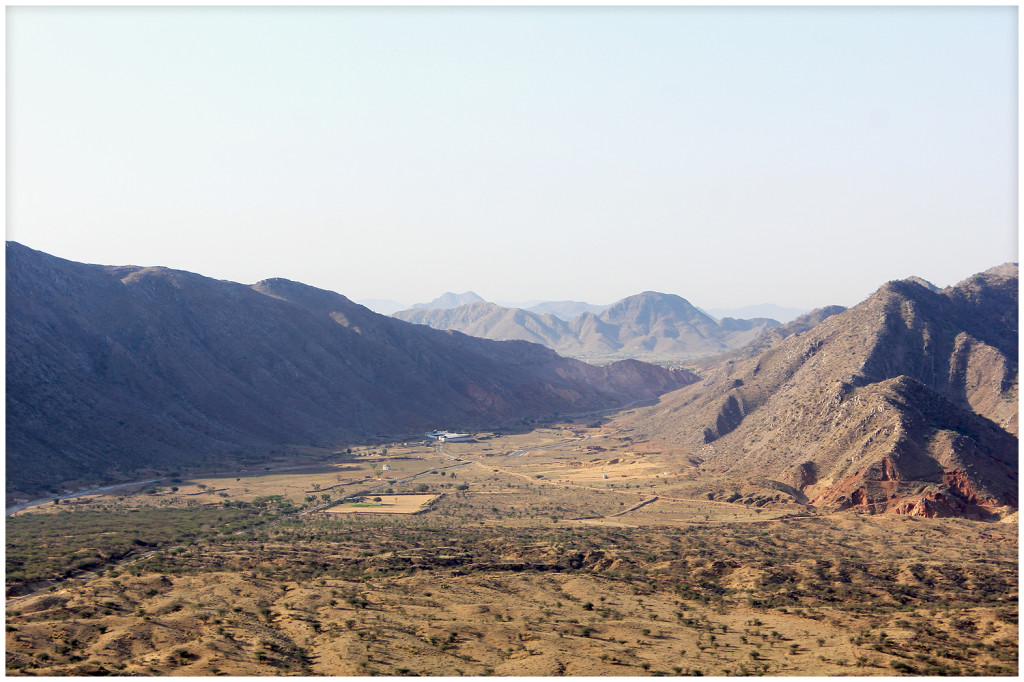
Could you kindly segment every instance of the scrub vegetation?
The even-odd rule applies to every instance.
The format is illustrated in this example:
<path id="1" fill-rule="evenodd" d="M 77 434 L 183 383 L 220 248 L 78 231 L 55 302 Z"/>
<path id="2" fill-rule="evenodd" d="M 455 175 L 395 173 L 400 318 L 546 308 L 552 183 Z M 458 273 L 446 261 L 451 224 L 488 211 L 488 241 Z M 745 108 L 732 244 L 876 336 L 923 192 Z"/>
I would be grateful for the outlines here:
<path id="1" fill-rule="evenodd" d="M 1017 529 L 1015 517 L 999 523 L 816 511 L 780 495 L 738 494 L 731 503 L 710 498 L 682 471 L 669 471 L 657 452 L 643 450 L 609 430 L 569 425 L 517 435 L 482 434 L 476 442 L 433 447 L 397 444 L 359 449 L 336 470 L 321 460 L 289 473 L 265 472 L 167 482 L 129 494 L 48 503 L 7 519 L 7 674 L 96 674 L 193 675 L 820 675 L 1017 675 Z M 338 513 L 354 495 L 370 505 L 411 494 L 438 496 L 418 514 Z"/>

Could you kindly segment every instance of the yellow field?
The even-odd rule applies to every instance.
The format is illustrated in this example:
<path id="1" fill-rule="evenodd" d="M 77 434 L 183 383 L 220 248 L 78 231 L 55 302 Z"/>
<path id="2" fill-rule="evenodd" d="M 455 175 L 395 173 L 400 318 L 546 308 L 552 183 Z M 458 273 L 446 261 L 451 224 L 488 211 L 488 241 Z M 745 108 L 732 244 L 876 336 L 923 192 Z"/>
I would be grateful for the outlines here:
<path id="1" fill-rule="evenodd" d="M 372 502 L 373 498 L 369 498 L 363 503 L 348 503 L 328 508 L 323 511 L 329 514 L 414 514 L 423 511 L 435 500 L 441 496 L 434 494 L 411 494 L 407 495 L 382 495 L 380 503 Z"/>

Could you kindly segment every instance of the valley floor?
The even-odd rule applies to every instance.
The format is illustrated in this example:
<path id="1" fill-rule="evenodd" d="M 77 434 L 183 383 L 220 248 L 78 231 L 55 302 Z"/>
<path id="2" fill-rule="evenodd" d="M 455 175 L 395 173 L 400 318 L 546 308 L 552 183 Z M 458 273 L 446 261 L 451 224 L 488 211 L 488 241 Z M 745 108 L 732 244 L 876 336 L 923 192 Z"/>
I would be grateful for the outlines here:
<path id="1" fill-rule="evenodd" d="M 730 503 L 707 499 L 695 472 L 608 433 L 566 427 L 517 436 L 482 436 L 476 443 L 371 447 L 292 471 L 188 479 L 127 495 L 90 497 L 37 507 L 7 519 L 7 674 L 280 675 L 835 675 L 1015 675 L 1017 671 L 1017 524 L 840 513 L 829 516 L 759 491 Z M 424 496 L 406 509 L 417 514 L 338 513 L 357 492 L 398 505 L 404 492 Z"/>

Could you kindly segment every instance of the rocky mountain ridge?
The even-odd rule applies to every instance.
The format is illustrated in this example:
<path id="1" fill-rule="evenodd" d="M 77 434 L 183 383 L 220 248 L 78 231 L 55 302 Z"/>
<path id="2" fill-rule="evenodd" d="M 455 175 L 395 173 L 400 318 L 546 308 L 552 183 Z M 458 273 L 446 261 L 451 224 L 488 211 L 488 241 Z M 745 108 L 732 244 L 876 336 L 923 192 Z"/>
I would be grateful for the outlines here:
<path id="1" fill-rule="evenodd" d="M 816 506 L 935 516 L 947 515 L 986 518 L 1017 505 L 1017 266 L 1001 266 L 938 292 L 914 279 L 886 283 L 864 302 L 846 311 L 815 311 L 822 320 L 811 328 L 771 340 L 704 374 L 699 390 L 685 388 L 662 397 L 658 404 L 622 418 L 618 423 L 637 437 L 681 446 L 701 463 L 704 473 L 739 480 L 760 477 L 790 491 L 797 499 Z"/>

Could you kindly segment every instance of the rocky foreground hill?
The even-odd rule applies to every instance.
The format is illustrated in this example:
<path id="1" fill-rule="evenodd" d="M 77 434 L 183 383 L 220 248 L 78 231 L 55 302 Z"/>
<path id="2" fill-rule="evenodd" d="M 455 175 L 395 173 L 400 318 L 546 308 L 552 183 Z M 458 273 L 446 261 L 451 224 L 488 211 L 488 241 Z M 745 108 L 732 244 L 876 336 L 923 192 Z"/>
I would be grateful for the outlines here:
<path id="1" fill-rule="evenodd" d="M 635 436 L 680 446 L 700 463 L 703 473 L 734 481 L 761 481 L 814 506 L 917 515 L 986 518 L 1017 507 L 1018 268 L 1008 263 L 940 291 L 918 279 L 889 282 L 855 308 L 818 310 L 779 337 L 769 338 L 705 374 L 700 384 L 665 395 L 657 406 L 642 409 L 616 422 Z"/>
<path id="2" fill-rule="evenodd" d="M 396 318 L 438 329 L 459 331 L 474 336 L 499 340 L 520 339 L 545 345 L 563 355 L 591 360 L 605 360 L 617 358 L 662 359 L 687 359 L 712 355 L 742 347 L 779 325 L 777 321 L 765 318 L 742 320 L 727 318 L 717 321 L 680 296 L 649 291 L 622 299 L 597 313 L 586 310 L 567 322 L 554 314 L 514 308 L 506 308 L 489 302 L 477 301 L 455 307 L 421 308 L 393 313 Z"/>
<path id="3" fill-rule="evenodd" d="M 91 265 L 66 261 L 9 241 L 6 248 L 7 326 L 6 348 L 7 494 L 54 492 L 67 482 L 106 481 L 130 477 L 144 467 L 160 468 L 289 444 L 332 445 L 349 438 L 420 432 L 433 428 L 493 427 L 526 419 L 618 407 L 696 382 L 695 375 L 631 361 L 600 367 L 561 357 L 545 347 L 523 342 L 496 342 L 410 324 L 374 313 L 340 295 L 282 279 L 271 279 L 249 286 L 158 267 Z"/>

